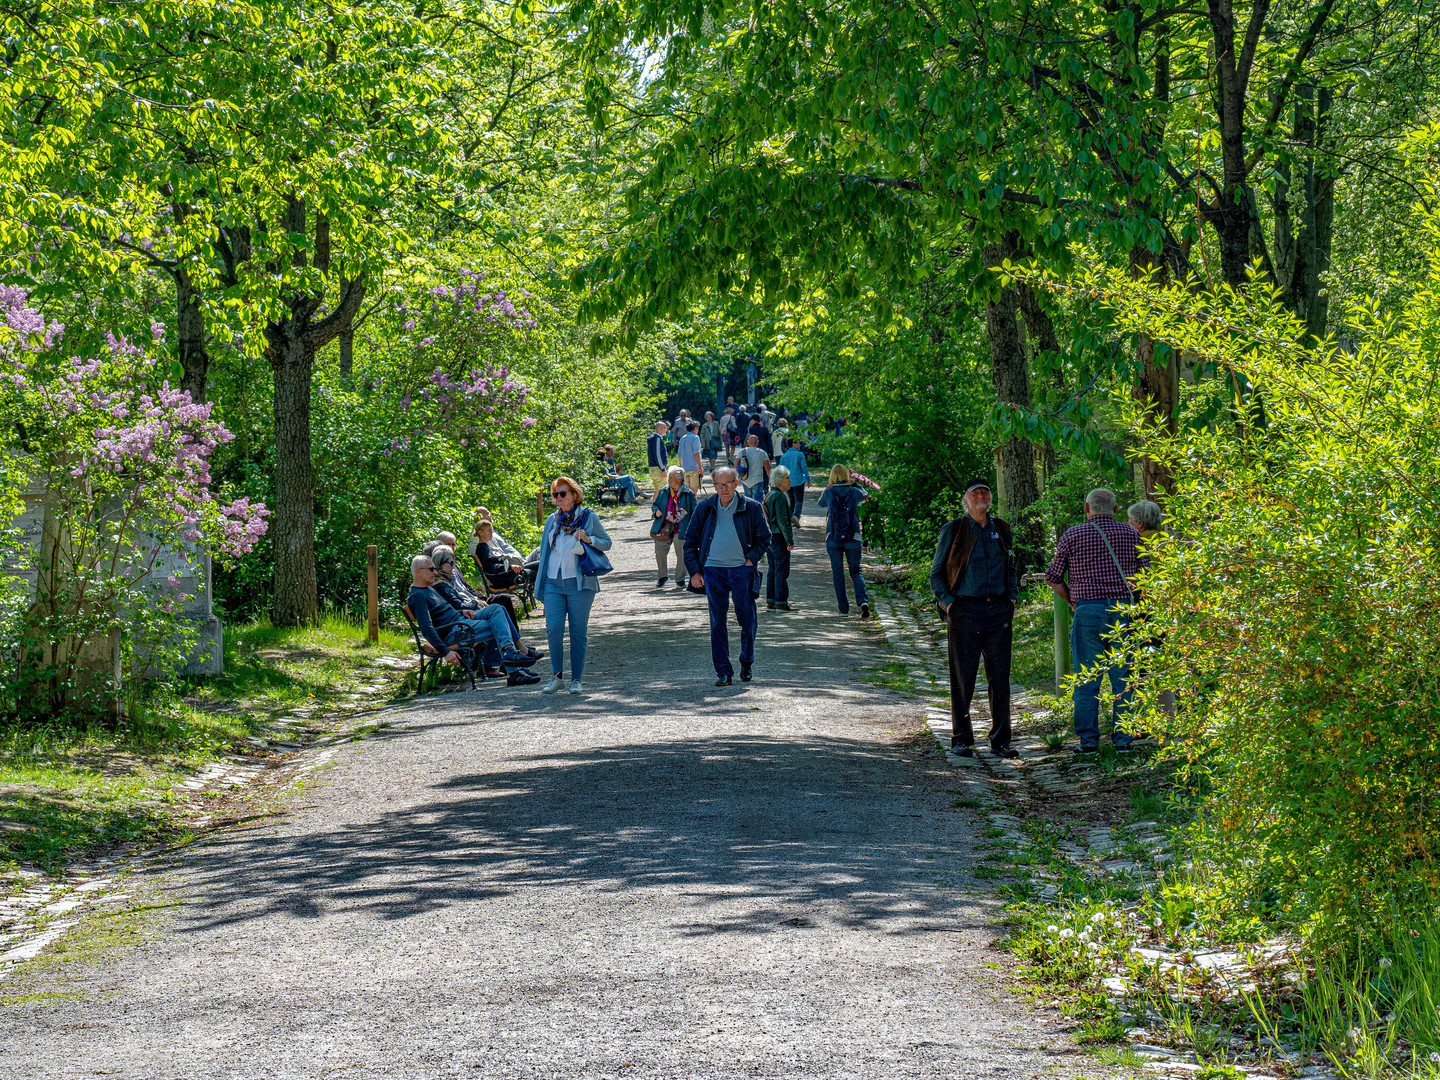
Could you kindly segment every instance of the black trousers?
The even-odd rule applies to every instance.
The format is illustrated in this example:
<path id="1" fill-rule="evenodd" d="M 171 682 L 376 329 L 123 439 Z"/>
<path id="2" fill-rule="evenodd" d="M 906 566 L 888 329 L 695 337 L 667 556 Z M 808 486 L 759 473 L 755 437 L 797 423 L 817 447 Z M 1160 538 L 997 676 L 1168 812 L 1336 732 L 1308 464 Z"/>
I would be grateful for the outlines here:
<path id="1" fill-rule="evenodd" d="M 1013 607 L 1007 597 L 977 599 L 963 598 L 951 604 L 947 619 L 947 633 L 952 721 L 952 747 L 971 746 L 975 740 L 970 715 L 979 664 L 983 657 L 987 678 L 991 716 L 990 745 L 997 750 L 1010 747 L 1012 735 L 1010 688 L 1013 628 Z"/>
<path id="2" fill-rule="evenodd" d="M 784 535 L 772 532 L 768 556 L 769 560 L 769 571 L 766 584 L 767 601 L 779 603 L 788 603 L 789 592 L 788 581 L 791 565 L 791 553 L 786 544 Z"/>

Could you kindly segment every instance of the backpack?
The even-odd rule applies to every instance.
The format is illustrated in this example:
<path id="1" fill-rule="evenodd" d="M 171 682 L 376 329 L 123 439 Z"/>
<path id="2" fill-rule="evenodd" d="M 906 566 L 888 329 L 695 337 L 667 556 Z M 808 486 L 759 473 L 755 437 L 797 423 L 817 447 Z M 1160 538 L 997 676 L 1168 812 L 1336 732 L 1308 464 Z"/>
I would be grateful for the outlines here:
<path id="1" fill-rule="evenodd" d="M 831 510 L 833 525 L 833 537 L 836 542 L 843 544 L 850 543 L 857 539 L 860 528 L 856 501 L 852 493 L 838 494 L 832 503 Z"/>

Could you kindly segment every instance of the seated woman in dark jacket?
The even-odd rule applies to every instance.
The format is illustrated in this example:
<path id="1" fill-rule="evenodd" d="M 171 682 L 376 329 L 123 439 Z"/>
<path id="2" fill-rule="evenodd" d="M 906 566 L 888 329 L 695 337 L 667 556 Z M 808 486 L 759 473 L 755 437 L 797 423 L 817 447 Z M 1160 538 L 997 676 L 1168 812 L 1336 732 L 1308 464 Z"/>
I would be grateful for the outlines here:
<path id="1" fill-rule="evenodd" d="M 509 559 L 498 550 L 498 546 L 493 545 L 493 526 L 491 522 L 483 520 L 477 524 L 475 532 L 477 542 L 475 550 L 475 559 L 482 573 L 493 588 L 502 589 L 509 588 L 519 584 L 524 580 L 524 573 L 513 568 Z"/>

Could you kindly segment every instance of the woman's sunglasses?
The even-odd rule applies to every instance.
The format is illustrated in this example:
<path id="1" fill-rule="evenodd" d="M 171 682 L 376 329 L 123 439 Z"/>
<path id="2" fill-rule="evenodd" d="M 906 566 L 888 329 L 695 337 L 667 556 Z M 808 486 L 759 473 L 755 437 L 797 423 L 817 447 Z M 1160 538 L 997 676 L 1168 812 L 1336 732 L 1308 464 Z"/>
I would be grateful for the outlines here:
<path id="1" fill-rule="evenodd" d="M 564 497 L 573 497 L 573 492 L 569 489 L 560 489 L 552 493 L 552 498 L 558 500 Z"/>

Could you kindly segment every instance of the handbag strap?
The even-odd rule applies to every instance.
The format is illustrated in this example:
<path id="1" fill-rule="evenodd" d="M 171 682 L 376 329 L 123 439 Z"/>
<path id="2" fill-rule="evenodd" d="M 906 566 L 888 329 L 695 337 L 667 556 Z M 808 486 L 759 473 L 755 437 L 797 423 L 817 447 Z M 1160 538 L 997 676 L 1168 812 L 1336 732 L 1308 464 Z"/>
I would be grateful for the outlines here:
<path id="1" fill-rule="evenodd" d="M 1093 521 L 1086 521 L 1099 534 L 1124 585 L 1130 602 L 1134 602 L 1134 591 L 1130 587 L 1128 579 L 1120 565 L 1118 558 L 1108 538 L 1102 529 Z"/>

